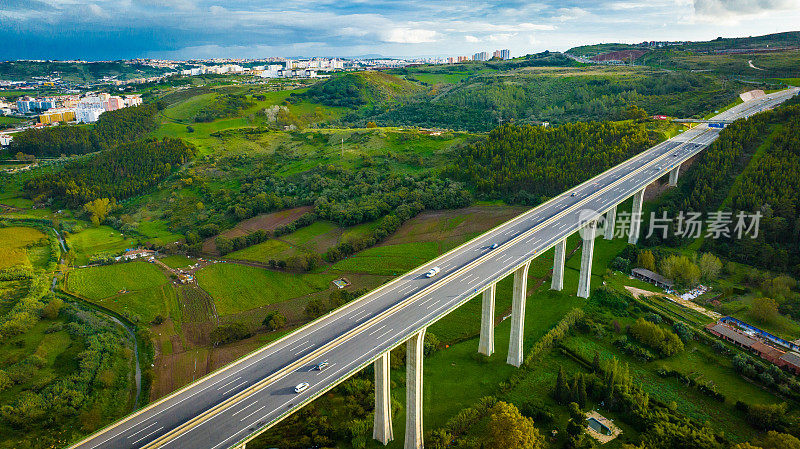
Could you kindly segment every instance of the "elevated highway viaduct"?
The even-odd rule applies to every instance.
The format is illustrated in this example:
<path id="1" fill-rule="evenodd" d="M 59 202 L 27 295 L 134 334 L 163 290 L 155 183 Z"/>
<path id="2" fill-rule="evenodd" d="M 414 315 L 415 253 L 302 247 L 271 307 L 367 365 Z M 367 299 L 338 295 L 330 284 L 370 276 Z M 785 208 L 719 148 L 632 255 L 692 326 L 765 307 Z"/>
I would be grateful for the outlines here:
<path id="1" fill-rule="evenodd" d="M 494 304 L 496 283 L 512 273 L 514 277 L 510 342 L 506 362 L 517 367 L 522 364 L 527 271 L 532 260 L 554 246 L 555 252 L 551 289 L 565 289 L 563 278 L 566 237 L 580 230 L 583 248 L 577 296 L 589 296 L 593 248 L 596 234 L 612 239 L 617 205 L 633 197 L 633 211 L 628 230 L 628 242 L 635 243 L 639 237 L 641 208 L 646 186 L 668 173 L 672 184 L 676 183 L 680 165 L 715 141 L 720 130 L 701 125 L 659 144 L 380 287 L 284 337 L 134 413 L 71 446 L 77 449 L 114 448 L 243 448 L 248 441 L 368 365 L 375 365 L 376 387 L 373 437 L 385 444 L 394 438 L 390 411 L 388 351 L 407 342 L 405 448 L 423 448 L 422 394 L 423 378 L 422 344 L 427 327 L 475 296 L 482 295 L 482 320 L 478 351 L 487 355 L 494 353 Z M 716 116 L 713 120 L 732 121 L 772 108 L 799 92 L 797 87 L 743 103 Z M 424 273 L 436 265 L 442 270 L 430 279 Z M 305 381 L 310 387 L 301 393 L 295 393 L 294 387 Z M 325 360 L 330 365 L 321 372 L 312 368 Z"/>

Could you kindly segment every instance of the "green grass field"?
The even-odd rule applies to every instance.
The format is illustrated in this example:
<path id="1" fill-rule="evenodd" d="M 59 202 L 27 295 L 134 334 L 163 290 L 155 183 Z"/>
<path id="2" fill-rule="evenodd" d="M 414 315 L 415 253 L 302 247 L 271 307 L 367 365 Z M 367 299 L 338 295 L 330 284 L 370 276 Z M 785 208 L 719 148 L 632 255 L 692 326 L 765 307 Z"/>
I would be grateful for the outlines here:
<path id="1" fill-rule="evenodd" d="M 218 263 L 205 268 L 196 273 L 199 285 L 213 297 L 216 305 L 217 311 L 221 316 L 240 312 L 280 302 L 319 291 L 328 289 L 335 276 L 328 274 L 296 274 L 272 271 L 229 263 Z"/>
<path id="2" fill-rule="evenodd" d="M 79 266 L 87 264 L 91 256 L 100 253 L 120 253 L 134 245 L 134 239 L 122 235 L 119 231 L 107 226 L 100 226 L 98 227 L 90 227 L 76 233 L 66 235 L 66 239 L 68 248 L 75 252 L 76 257 L 74 264 Z"/>
<path id="3" fill-rule="evenodd" d="M 381 275 L 399 275 L 434 258 L 440 254 L 438 242 L 424 242 L 406 243 L 394 245 L 371 247 L 333 265 L 333 271 L 344 272 L 351 272 Z"/>
<path id="4" fill-rule="evenodd" d="M 168 280 L 155 265 L 142 261 L 78 269 L 71 272 L 68 278 L 67 289 L 96 303 L 122 314 L 138 318 L 143 321 L 150 322 L 158 315 L 166 318 L 174 308 L 173 304 L 177 300 L 175 292 Z"/>
<path id="5" fill-rule="evenodd" d="M 186 256 L 178 255 L 172 255 L 159 259 L 163 263 L 172 268 L 184 268 L 195 263 L 196 260 Z"/>
<path id="6" fill-rule="evenodd" d="M 0 269 L 18 265 L 40 265 L 37 263 L 41 258 L 41 247 L 43 246 L 47 252 L 45 259 L 49 254 L 49 248 L 45 245 L 37 245 L 42 239 L 46 239 L 46 235 L 36 229 L 27 227 L 0 227 L 0 257 Z"/>

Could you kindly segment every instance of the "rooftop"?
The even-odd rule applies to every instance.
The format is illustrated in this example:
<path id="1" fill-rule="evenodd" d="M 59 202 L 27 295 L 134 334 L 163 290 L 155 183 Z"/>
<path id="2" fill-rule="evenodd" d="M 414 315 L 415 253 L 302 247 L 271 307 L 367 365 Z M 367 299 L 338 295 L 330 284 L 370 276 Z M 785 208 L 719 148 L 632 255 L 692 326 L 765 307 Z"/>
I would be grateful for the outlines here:
<path id="1" fill-rule="evenodd" d="M 672 280 L 664 277 L 659 274 L 643 268 L 635 268 L 631 270 L 633 274 L 641 276 L 651 280 L 657 283 L 671 287 L 675 284 Z"/>
<path id="2" fill-rule="evenodd" d="M 728 326 L 720 323 L 715 323 L 715 324 L 707 326 L 707 328 L 716 332 L 719 334 L 724 336 L 743 346 L 750 347 L 758 341 L 754 339 L 740 333 Z"/>

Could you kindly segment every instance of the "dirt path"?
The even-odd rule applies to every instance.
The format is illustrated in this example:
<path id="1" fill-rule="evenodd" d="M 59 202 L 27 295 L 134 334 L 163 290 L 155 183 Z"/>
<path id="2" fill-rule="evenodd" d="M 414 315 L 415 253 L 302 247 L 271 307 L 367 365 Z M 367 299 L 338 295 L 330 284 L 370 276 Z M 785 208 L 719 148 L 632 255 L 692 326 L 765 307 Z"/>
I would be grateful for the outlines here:
<path id="1" fill-rule="evenodd" d="M 749 67 L 754 69 L 762 71 L 765 70 L 765 69 L 757 67 L 758 66 L 753 65 L 752 60 L 748 60 L 748 63 Z"/>
<path id="2" fill-rule="evenodd" d="M 628 291 L 636 297 L 662 296 L 682 306 L 700 313 L 716 320 L 722 317 L 719 313 L 709 310 L 690 301 L 685 300 L 675 295 L 668 294 L 649 291 L 629 286 L 624 286 Z"/>

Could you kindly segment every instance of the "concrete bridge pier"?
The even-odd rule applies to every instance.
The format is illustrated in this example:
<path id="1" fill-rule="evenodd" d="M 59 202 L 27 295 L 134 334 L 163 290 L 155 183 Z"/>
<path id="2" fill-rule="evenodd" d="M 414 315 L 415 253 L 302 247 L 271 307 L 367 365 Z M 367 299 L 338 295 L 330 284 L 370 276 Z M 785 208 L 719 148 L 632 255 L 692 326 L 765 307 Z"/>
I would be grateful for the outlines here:
<path id="1" fill-rule="evenodd" d="M 491 356 L 494 351 L 494 327 L 495 305 L 495 296 L 496 284 L 492 284 L 490 287 L 483 291 L 482 298 L 482 311 L 479 346 L 478 350 L 482 355 Z"/>
<path id="2" fill-rule="evenodd" d="M 407 341 L 406 382 L 406 423 L 404 449 L 423 449 L 423 372 L 424 338 L 427 329 L 425 327 Z"/>
<path id="3" fill-rule="evenodd" d="M 390 379 L 390 352 L 386 351 L 374 362 L 375 380 L 375 410 L 374 415 L 373 438 L 385 445 L 393 439 L 393 432 L 391 414 Z"/>
<path id="4" fill-rule="evenodd" d="M 588 298 L 590 293 L 591 275 L 593 254 L 594 242 L 596 233 L 597 221 L 589 221 L 583 229 L 583 241 L 581 263 L 581 268 L 579 276 L 579 283 L 577 296 L 584 298 Z"/>
<path id="5" fill-rule="evenodd" d="M 528 271 L 530 264 L 530 260 L 517 269 L 514 274 L 513 295 L 511 319 L 511 326 L 508 357 L 507 358 L 507 363 L 517 367 L 521 366 L 523 359 L 523 348 L 524 326 Z"/>
<path id="6" fill-rule="evenodd" d="M 673 169 L 669 171 L 669 180 L 668 185 L 671 186 L 677 186 L 678 179 L 680 167 L 680 164 Z"/>
<path id="7" fill-rule="evenodd" d="M 551 290 L 561 291 L 563 288 L 563 279 L 565 262 L 566 244 L 566 237 L 557 243 L 554 248 L 554 261 L 551 284 Z"/>
<path id="8" fill-rule="evenodd" d="M 643 199 L 645 188 L 644 188 L 633 195 L 633 203 L 630 226 L 629 239 L 629 244 L 636 244 L 638 240 L 640 232 Z"/>
<path id="9" fill-rule="evenodd" d="M 604 231 L 604 238 L 607 240 L 612 240 L 614 236 L 614 232 L 616 216 L 616 212 L 617 206 L 612 207 L 606 214 L 605 218 Z"/>

